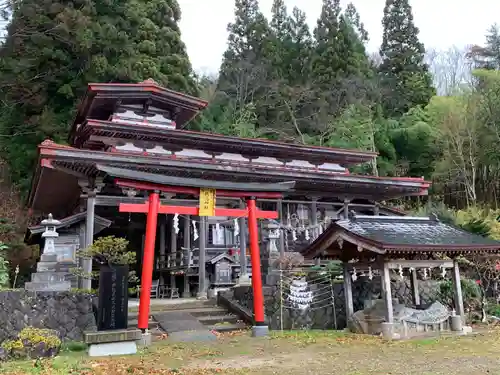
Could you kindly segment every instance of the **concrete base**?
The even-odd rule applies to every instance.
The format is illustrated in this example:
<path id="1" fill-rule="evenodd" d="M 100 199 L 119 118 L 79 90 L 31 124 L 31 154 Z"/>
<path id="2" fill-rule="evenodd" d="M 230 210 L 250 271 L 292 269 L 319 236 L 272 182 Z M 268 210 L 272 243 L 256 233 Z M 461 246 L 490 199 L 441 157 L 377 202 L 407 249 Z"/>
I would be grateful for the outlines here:
<path id="1" fill-rule="evenodd" d="M 137 344 L 133 341 L 126 342 L 107 343 L 99 344 L 91 344 L 88 353 L 90 357 L 111 356 L 116 356 L 136 354 L 137 352 Z"/>
<path id="2" fill-rule="evenodd" d="M 462 323 L 462 319 L 460 315 L 453 315 L 451 316 L 450 317 L 450 327 L 451 331 L 462 331 L 463 326 Z"/>
<path id="3" fill-rule="evenodd" d="M 266 326 L 253 326 L 252 329 L 252 337 L 264 337 L 269 335 L 269 328 L 266 324 Z"/>
<path id="4" fill-rule="evenodd" d="M 71 281 L 57 282 L 35 282 L 25 282 L 25 290 L 29 291 L 40 292 L 60 292 L 69 291 L 71 288 Z"/>
<path id="5" fill-rule="evenodd" d="M 202 293 L 197 293 L 196 299 L 199 300 L 208 300 L 207 292 L 200 292 Z"/>
<path id="6" fill-rule="evenodd" d="M 467 334 L 471 334 L 473 331 L 471 326 L 464 326 L 462 329 L 462 334 L 466 335 Z"/>
<path id="7" fill-rule="evenodd" d="M 389 323 L 386 322 L 382 323 L 381 322 L 382 338 L 388 340 L 393 340 L 394 338 L 394 327 L 393 323 Z"/>
<path id="8" fill-rule="evenodd" d="M 152 336 L 150 332 L 145 332 L 141 334 L 141 337 L 138 341 L 137 339 L 137 344 L 140 346 L 150 346 L 152 343 Z"/>
<path id="9" fill-rule="evenodd" d="M 251 279 L 249 275 L 248 274 L 244 274 L 239 277 L 237 286 L 246 286 L 251 285 Z"/>

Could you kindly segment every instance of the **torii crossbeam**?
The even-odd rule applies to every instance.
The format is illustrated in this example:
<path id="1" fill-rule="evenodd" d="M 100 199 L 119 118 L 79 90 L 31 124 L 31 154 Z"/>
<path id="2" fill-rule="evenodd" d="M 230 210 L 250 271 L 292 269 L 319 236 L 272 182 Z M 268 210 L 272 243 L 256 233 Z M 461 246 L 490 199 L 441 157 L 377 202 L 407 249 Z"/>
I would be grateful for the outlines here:
<path id="1" fill-rule="evenodd" d="M 148 323 L 150 304 L 150 292 L 146 292 L 151 289 L 154 260 L 154 255 L 158 214 L 174 214 L 195 215 L 199 214 L 200 207 L 161 205 L 159 192 L 178 193 L 199 196 L 201 188 L 172 186 L 146 182 L 140 182 L 117 177 L 115 184 L 121 187 L 149 191 L 149 198 L 147 202 L 135 204 L 121 203 L 119 207 L 119 212 L 138 213 L 147 213 L 146 230 L 141 279 L 141 289 L 140 298 L 138 324 L 138 328 L 145 332 L 148 328 Z M 253 329 L 254 336 L 259 336 L 267 333 L 268 326 L 265 322 L 259 245 L 257 219 L 277 219 L 279 215 L 277 211 L 264 211 L 256 208 L 256 198 L 267 198 L 282 199 L 284 190 L 288 190 L 293 184 L 288 185 L 278 184 L 274 185 L 275 191 L 266 191 L 262 192 L 238 190 L 216 190 L 217 196 L 242 198 L 246 200 L 246 209 L 237 209 L 215 208 L 215 216 L 248 217 L 249 240 L 252 270 L 252 283 L 255 325 Z M 268 185 L 264 188 L 272 188 L 272 185 Z"/>

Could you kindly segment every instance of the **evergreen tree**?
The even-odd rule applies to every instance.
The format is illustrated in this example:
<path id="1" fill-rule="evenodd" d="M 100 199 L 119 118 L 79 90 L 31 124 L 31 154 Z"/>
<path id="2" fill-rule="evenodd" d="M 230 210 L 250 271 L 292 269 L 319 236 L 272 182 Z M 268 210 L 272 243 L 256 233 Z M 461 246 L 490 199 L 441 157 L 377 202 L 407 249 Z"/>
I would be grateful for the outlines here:
<path id="1" fill-rule="evenodd" d="M 290 56 L 289 56 L 291 44 L 290 27 L 289 19 L 284 0 L 274 0 L 272 7 L 272 16 L 270 24 L 269 47 L 268 51 L 269 69 L 269 79 L 283 81 L 287 81 L 288 65 Z"/>
<path id="2" fill-rule="evenodd" d="M 306 14 L 298 8 L 294 7 L 291 16 L 288 17 L 289 30 L 291 42 L 288 48 L 289 60 L 288 58 L 289 81 L 294 84 L 303 84 L 310 81 L 311 69 L 312 38 L 306 18 Z"/>
<path id="3" fill-rule="evenodd" d="M 346 19 L 351 25 L 358 34 L 360 41 L 364 44 L 368 42 L 369 38 L 368 33 L 365 28 L 363 23 L 357 10 L 353 4 L 349 2 L 344 13 Z"/>
<path id="4" fill-rule="evenodd" d="M 469 58 L 471 58 L 474 64 L 475 68 L 491 70 L 500 70 L 500 29 L 498 24 L 493 24 L 488 30 L 486 36 L 486 43 L 485 47 L 476 45 L 472 47 L 468 55 Z"/>
<path id="5" fill-rule="evenodd" d="M 314 31 L 315 43 L 315 49 L 312 60 L 312 74 L 317 84 L 329 86 L 336 81 L 343 56 L 340 55 L 338 43 L 339 35 L 339 18 L 341 10 L 340 5 L 340 0 L 323 0 L 321 13 L 317 23 L 317 27 Z"/>
<path id="6" fill-rule="evenodd" d="M 237 100 L 238 106 L 243 107 L 255 98 L 255 92 L 266 80 L 267 66 L 267 62 L 265 58 L 268 48 L 269 26 L 264 16 L 260 11 L 258 1 L 256 0 L 236 0 L 235 5 L 235 18 L 234 22 L 228 25 L 228 47 L 224 54 L 219 75 L 219 89 L 225 92 L 231 97 Z"/>
<path id="7" fill-rule="evenodd" d="M 381 82 L 383 87 L 384 107 L 386 115 L 393 116 L 400 116 L 416 105 L 427 105 L 431 97 L 436 94 L 432 84 L 432 77 L 427 66 L 424 62 L 425 48 L 418 38 L 419 30 L 415 25 L 413 21 L 412 9 L 408 0 L 386 0 L 383 21 L 383 40 L 380 52 L 382 62 L 379 68 Z"/>
<path id="8" fill-rule="evenodd" d="M 128 0 L 124 1 L 58 0 L 47 1 L 23 0 L 13 9 L 5 41 L 1 48 L 0 77 L 0 93 L 2 101 L 0 112 L 1 134 L 9 136 L 0 139 L 1 150 L 12 171 L 14 181 L 27 188 L 31 177 L 38 144 L 46 138 L 64 143 L 79 98 L 84 93 L 88 82 L 136 82 L 151 78 L 170 88 L 195 94 L 196 88 L 187 54 L 177 24 L 181 16 L 177 0 Z"/>

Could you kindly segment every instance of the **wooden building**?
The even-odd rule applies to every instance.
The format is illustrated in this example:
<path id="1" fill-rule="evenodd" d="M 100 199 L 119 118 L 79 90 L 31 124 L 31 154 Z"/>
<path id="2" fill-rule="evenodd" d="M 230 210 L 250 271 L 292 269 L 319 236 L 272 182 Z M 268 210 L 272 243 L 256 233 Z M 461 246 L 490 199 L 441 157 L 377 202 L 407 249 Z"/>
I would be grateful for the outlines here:
<path id="1" fill-rule="evenodd" d="M 347 217 L 336 221 L 311 244 L 302 250 L 303 257 L 310 259 L 339 260 L 343 262 L 344 293 L 347 319 L 351 318 L 354 312 L 352 293 L 352 283 L 358 276 L 377 273 L 382 278 L 382 296 L 386 310 L 385 325 L 387 330 L 384 334 L 392 338 L 394 321 L 393 310 L 393 297 L 391 291 L 391 278 L 395 276 L 401 278 L 410 277 L 414 307 L 420 307 L 420 300 L 418 284 L 420 279 L 435 276 L 445 279 L 451 277 L 454 287 L 454 301 L 456 314 L 465 321 L 465 315 L 458 260 L 459 257 L 474 254 L 498 254 L 500 250 L 500 242 L 467 232 L 459 228 L 440 222 L 435 215 L 428 217 L 394 216 L 374 216 L 358 215 L 351 211 Z"/>
<path id="2" fill-rule="evenodd" d="M 316 239 L 331 222 L 353 210 L 360 214 L 374 215 L 395 214 L 380 206 L 380 202 L 401 197 L 427 194 L 429 183 L 420 178 L 384 178 L 350 174 L 348 167 L 372 161 L 376 154 L 369 152 L 292 144 L 260 139 L 246 139 L 185 130 L 188 123 L 208 105 L 205 101 L 161 87 L 151 80 L 136 84 L 90 84 L 72 125 L 68 145 L 57 144 L 47 139 L 39 147 L 39 156 L 29 196 L 29 206 L 36 214 L 45 215 L 51 213 L 60 220 L 78 213 L 85 213 L 85 235 L 80 235 L 79 248 L 93 243 L 96 216 L 112 221 L 99 235 L 113 234 L 127 238 L 138 255 L 139 267 L 142 261 L 146 217 L 139 212 L 121 212 L 120 205 L 144 203 L 148 195 L 139 183 L 184 186 L 184 190 L 162 191 L 161 203 L 195 208 L 200 200 L 190 187 L 237 190 L 244 186 L 250 191 L 266 190 L 266 186 L 282 186 L 282 198 L 269 197 L 256 200 L 260 209 L 279 212 L 279 252 L 299 250 Z M 193 216 L 179 212 L 160 216 L 155 257 L 155 278 L 184 295 L 194 292 L 204 294 L 211 285 L 230 285 L 240 276 L 251 272 L 247 255 L 247 224 L 245 218 Z M 217 208 L 236 209 L 244 207 L 244 201 L 237 197 L 217 197 Z M 137 181 L 135 188 L 119 183 L 122 179 Z M 80 286 L 90 287 L 88 279 Z"/>

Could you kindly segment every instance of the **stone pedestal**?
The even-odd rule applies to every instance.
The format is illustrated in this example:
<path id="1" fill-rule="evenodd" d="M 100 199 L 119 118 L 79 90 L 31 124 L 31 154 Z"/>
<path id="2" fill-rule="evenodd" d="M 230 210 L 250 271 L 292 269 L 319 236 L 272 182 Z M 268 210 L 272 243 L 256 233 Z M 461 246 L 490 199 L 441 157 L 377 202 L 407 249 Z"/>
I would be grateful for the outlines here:
<path id="1" fill-rule="evenodd" d="M 47 220 L 43 220 L 41 224 L 47 228 L 41 237 L 45 239 L 44 249 L 40 260 L 37 265 L 37 272 L 31 275 L 31 282 L 25 283 L 25 289 L 29 291 L 58 291 L 69 291 L 71 288 L 71 282 L 66 279 L 67 272 L 61 272 L 61 268 L 58 260 L 58 256 L 54 244 L 55 240 L 59 235 L 56 231 L 56 226 L 60 224 L 60 222 L 56 220 L 55 221 L 50 213 Z"/>
<path id="2" fill-rule="evenodd" d="M 141 331 L 137 329 L 135 330 L 119 330 L 95 332 L 91 332 L 85 333 L 85 343 L 89 344 L 89 355 L 90 357 L 122 355 L 135 354 L 137 353 L 137 343 L 143 339 Z"/>
<path id="3" fill-rule="evenodd" d="M 263 243 L 264 247 L 261 251 L 261 260 L 263 281 L 264 285 L 275 285 L 279 283 L 280 273 L 278 261 L 279 263 L 280 254 L 278 248 L 278 241 L 280 237 L 279 225 L 273 223 L 269 223 L 265 226 L 265 230 L 263 234 Z"/>

